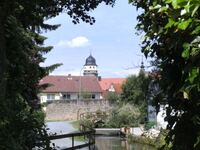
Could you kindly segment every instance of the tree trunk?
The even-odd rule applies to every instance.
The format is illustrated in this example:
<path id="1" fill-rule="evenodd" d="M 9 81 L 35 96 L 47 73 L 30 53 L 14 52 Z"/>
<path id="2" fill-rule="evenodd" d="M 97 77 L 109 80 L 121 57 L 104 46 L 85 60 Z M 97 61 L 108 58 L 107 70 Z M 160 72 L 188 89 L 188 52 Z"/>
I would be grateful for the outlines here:
<path id="1" fill-rule="evenodd" d="M 6 16 L 4 12 L 3 14 L 3 8 L 0 8 L 0 14 L 1 12 L 0 17 L 0 100 L 5 100 L 6 92 L 6 69 L 7 71 L 6 67 L 7 65 L 6 52 L 6 47 L 5 30 L 5 22 L 7 17 Z M 1 101 L 0 103 L 2 103 Z"/>

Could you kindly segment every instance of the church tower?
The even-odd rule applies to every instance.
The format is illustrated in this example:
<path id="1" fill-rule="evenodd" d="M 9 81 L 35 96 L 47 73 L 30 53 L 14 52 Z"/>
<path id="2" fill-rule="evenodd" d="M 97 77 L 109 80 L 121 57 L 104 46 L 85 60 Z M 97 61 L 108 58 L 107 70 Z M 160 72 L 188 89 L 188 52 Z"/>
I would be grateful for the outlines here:
<path id="1" fill-rule="evenodd" d="M 97 66 L 95 58 L 90 54 L 90 55 L 86 60 L 83 71 L 83 75 L 86 76 L 98 76 Z"/>

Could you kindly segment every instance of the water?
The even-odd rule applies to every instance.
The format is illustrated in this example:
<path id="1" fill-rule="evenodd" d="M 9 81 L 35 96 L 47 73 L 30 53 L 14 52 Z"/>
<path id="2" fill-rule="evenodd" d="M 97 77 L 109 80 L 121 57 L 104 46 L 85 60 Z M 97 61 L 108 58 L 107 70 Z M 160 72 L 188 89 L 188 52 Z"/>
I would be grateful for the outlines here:
<path id="1" fill-rule="evenodd" d="M 122 139 L 119 137 L 108 137 L 98 136 L 100 137 L 96 137 L 96 149 L 94 150 L 155 150 L 155 148 L 151 147 L 152 146 L 137 143 L 131 144 L 127 142 L 128 141 Z"/>
<path id="2" fill-rule="evenodd" d="M 96 144 L 95 145 L 95 150 L 154 150 L 156 149 L 152 147 L 147 145 L 136 143 L 130 144 L 125 140 L 124 140 L 119 137 L 97 136 L 95 139 Z M 71 122 L 47 122 L 47 125 L 50 130 L 48 131 L 51 135 L 52 133 L 63 134 L 70 133 L 76 131 L 70 123 Z M 70 138 L 66 138 L 66 139 L 53 140 L 52 142 L 57 146 L 57 149 L 70 147 L 72 143 L 71 139 Z M 84 143 L 82 142 L 75 141 L 75 145 L 82 144 Z M 88 150 L 88 148 L 84 148 L 80 150 Z"/>
<path id="3" fill-rule="evenodd" d="M 70 123 L 70 122 L 65 121 L 59 122 L 47 122 L 47 127 L 49 128 L 48 133 L 51 135 L 56 133 L 57 135 L 71 133 L 77 131 Z M 59 139 L 50 141 L 52 142 L 52 144 L 54 143 L 57 149 L 68 148 L 66 147 L 71 147 L 72 143 L 72 139 L 70 138 L 66 138 L 62 139 Z M 75 141 L 75 143 L 73 144 L 78 145 L 82 143 L 82 142 Z"/>

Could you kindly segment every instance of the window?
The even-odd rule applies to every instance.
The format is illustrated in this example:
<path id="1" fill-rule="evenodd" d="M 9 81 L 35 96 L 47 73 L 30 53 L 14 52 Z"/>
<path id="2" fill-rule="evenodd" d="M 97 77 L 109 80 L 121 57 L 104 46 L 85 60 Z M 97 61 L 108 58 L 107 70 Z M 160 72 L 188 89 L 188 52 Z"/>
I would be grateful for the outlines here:
<path id="1" fill-rule="evenodd" d="M 63 94 L 62 98 L 63 96 L 63 99 L 66 99 L 67 95 L 66 97 L 66 94 Z"/>
<path id="2" fill-rule="evenodd" d="M 71 99 L 71 96 L 68 92 L 67 94 L 63 94 L 63 99 Z"/>
<path id="3" fill-rule="evenodd" d="M 71 99 L 71 95 L 69 93 L 66 95 L 67 99 Z"/>
<path id="4" fill-rule="evenodd" d="M 95 99 L 95 94 L 92 94 L 91 98 L 92 96 L 92 99 Z"/>
<path id="5" fill-rule="evenodd" d="M 47 100 L 55 100 L 55 94 L 47 94 Z"/>

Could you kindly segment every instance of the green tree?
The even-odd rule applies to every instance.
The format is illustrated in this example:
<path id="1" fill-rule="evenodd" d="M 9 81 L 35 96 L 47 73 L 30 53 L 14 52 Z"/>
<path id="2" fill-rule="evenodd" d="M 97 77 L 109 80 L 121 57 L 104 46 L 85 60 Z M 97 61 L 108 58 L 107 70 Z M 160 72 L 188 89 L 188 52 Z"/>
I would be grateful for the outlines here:
<path id="1" fill-rule="evenodd" d="M 138 76 L 134 75 L 128 77 L 125 83 L 123 84 L 122 89 L 122 95 L 121 100 L 122 102 L 126 102 L 134 104 L 135 106 L 139 108 L 140 112 L 141 122 L 144 123 L 146 119 L 147 115 L 147 99 L 148 89 L 150 81 L 149 77 L 146 75 L 144 70 L 142 69 L 141 69 Z"/>
<path id="2" fill-rule="evenodd" d="M 122 86 L 122 100 L 125 101 L 130 102 L 136 105 L 140 105 L 144 103 L 146 103 L 146 98 L 148 90 L 149 80 L 148 76 L 146 76 L 144 71 L 140 71 L 139 75 L 138 76 L 134 75 L 129 76 L 126 81 Z"/>
<path id="3" fill-rule="evenodd" d="M 88 15 L 88 12 L 96 8 L 100 3 L 104 2 L 107 4 L 112 5 L 115 0 L 102 0 L 98 1 L 90 0 L 73 1 L 63 0 L 34 0 L 30 1 L 10 0 L 1 0 L 0 3 L 0 92 L 0 149 L 7 150 L 21 150 L 32 149 L 35 145 L 37 141 L 41 141 L 43 145 L 48 145 L 49 141 L 45 139 L 47 135 L 44 125 L 44 115 L 40 109 L 39 101 L 37 95 L 39 91 L 38 81 L 59 65 L 53 65 L 49 67 L 40 67 L 39 64 L 45 60 L 42 55 L 50 51 L 53 47 L 44 47 L 43 44 L 46 38 L 40 35 L 44 31 L 54 30 L 60 25 L 50 25 L 45 23 L 46 20 L 54 17 L 65 11 L 70 16 L 75 24 L 80 22 L 81 20 L 91 24 L 95 22 L 94 18 Z M 45 149 L 49 149 L 49 146 L 41 146 Z M 44 138 L 44 142 L 40 140 Z"/>
<path id="4" fill-rule="evenodd" d="M 118 103 L 120 99 L 120 95 L 117 94 L 117 93 L 110 91 L 109 91 L 106 97 L 106 101 L 107 100 L 111 103 L 113 104 Z"/>
<path id="5" fill-rule="evenodd" d="M 108 127 L 112 128 L 129 127 L 134 127 L 138 126 L 141 121 L 141 112 L 138 107 L 136 107 L 133 105 L 127 103 L 127 104 L 118 105 L 118 106 L 112 109 L 107 119 L 106 118 L 105 126 Z"/>
<path id="6" fill-rule="evenodd" d="M 145 55 L 149 55 L 156 58 L 158 63 L 157 66 L 159 68 L 161 77 L 160 82 L 160 86 L 165 95 L 164 99 L 167 99 L 168 106 L 166 111 L 167 115 L 166 120 L 169 122 L 167 127 L 170 131 L 166 139 L 169 148 L 175 150 L 179 149 L 184 150 L 200 149 L 200 101 L 200 76 L 199 72 L 200 62 L 200 51 L 199 46 L 200 42 L 199 38 L 200 30 L 200 24 L 199 19 L 200 17 L 199 0 L 164 0 L 160 1 L 156 0 L 141 1 L 137 0 L 130 0 L 128 1 L 142 11 L 138 16 L 138 21 L 137 28 L 140 34 L 144 35 L 144 39 L 142 43 L 142 50 Z"/>

